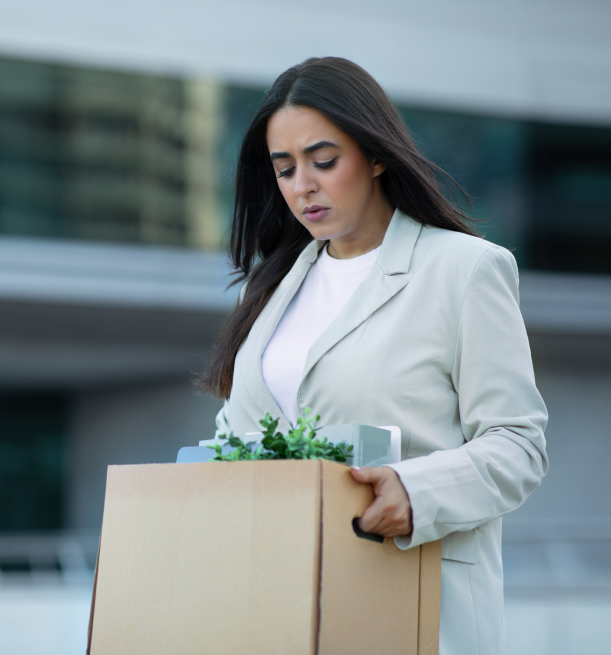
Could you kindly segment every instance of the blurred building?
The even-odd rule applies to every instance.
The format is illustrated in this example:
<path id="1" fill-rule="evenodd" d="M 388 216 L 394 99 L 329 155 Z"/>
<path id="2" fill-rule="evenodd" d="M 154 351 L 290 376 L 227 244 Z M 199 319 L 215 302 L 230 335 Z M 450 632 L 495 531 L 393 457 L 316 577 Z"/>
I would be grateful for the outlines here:
<path id="1" fill-rule="evenodd" d="M 235 301 L 224 252 L 232 206 L 236 155 L 244 131 L 275 74 L 312 54 L 338 54 L 358 61 L 384 84 L 425 152 L 467 189 L 485 237 L 513 250 L 521 269 L 521 306 L 528 328 L 538 384 L 551 412 L 547 435 L 552 468 L 541 489 L 504 524 L 509 652 L 524 654 L 598 652 L 611 636 L 611 518 L 606 499 L 610 497 L 611 351 L 611 91 L 611 49 L 606 33 L 611 9 L 606 3 L 512 3 L 383 1 L 375 6 L 338 0 L 302 7 L 276 3 L 154 3 L 144 13 L 138 1 L 91 3 L 85 9 L 67 0 L 48 6 L 34 0 L 26 0 L 3 9 L 0 36 L 0 631 L 0 652 L 39 653 L 36 638 L 24 628 L 35 613 L 49 653 L 69 654 L 81 649 L 102 512 L 106 468 L 108 464 L 174 461 L 178 448 L 211 435 L 218 401 L 198 395 L 192 380 L 204 365 L 213 338 Z M 311 23 L 312 10 L 333 28 L 333 42 Z"/>

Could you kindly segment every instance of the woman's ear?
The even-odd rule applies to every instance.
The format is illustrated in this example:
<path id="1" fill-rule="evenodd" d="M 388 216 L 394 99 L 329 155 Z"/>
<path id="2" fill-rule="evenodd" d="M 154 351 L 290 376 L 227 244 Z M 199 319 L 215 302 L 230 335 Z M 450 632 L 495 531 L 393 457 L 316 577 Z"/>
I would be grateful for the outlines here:
<path id="1" fill-rule="evenodd" d="M 374 159 L 372 163 L 372 168 L 373 178 L 377 177 L 387 169 L 386 165 L 382 162 L 376 159 Z"/>

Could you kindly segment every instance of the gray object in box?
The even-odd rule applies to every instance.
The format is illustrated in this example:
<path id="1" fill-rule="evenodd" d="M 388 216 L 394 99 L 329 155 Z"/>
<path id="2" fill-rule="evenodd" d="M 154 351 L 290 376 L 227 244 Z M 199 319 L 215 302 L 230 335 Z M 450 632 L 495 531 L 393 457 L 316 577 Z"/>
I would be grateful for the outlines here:
<path id="1" fill-rule="evenodd" d="M 353 446 L 353 458 L 347 463 L 358 466 L 379 466 L 392 463 L 391 450 L 391 434 L 389 430 L 361 424 L 346 424 L 322 427 L 317 434 L 321 437 L 327 437 L 329 441 L 336 444 L 343 441 Z"/>

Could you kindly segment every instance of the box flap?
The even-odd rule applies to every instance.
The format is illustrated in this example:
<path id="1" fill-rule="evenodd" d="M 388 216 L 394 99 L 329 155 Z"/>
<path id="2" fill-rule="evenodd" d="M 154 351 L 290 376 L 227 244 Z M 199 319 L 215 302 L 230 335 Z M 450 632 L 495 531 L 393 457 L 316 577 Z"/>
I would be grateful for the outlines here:
<path id="1" fill-rule="evenodd" d="M 351 527 L 353 518 L 361 515 L 374 498 L 371 486 L 360 484 L 353 480 L 347 467 L 329 462 L 322 462 L 322 494 L 323 516 L 321 566 L 321 613 L 319 643 L 319 655 L 337 655 L 344 652 L 353 655 L 377 653 L 388 655 L 418 655 L 420 558 L 420 548 L 405 551 L 399 550 L 391 539 L 382 544 L 358 538 Z"/>
<path id="2" fill-rule="evenodd" d="M 232 655 L 259 653 L 285 653 L 309 655 L 315 654 L 318 618 L 321 468 L 319 462 L 253 462 L 116 466 L 109 469 L 91 645 L 91 655 L 193 655 L 203 652 Z"/>

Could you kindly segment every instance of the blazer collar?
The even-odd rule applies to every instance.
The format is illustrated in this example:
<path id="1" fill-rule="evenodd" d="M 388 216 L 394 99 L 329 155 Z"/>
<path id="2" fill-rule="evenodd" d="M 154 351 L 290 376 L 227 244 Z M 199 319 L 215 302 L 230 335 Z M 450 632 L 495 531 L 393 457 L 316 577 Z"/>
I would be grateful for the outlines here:
<path id="1" fill-rule="evenodd" d="M 376 264 L 387 275 L 393 275 L 408 272 L 415 245 L 422 229 L 422 224 L 396 209 L 387 228 Z M 287 277 L 300 276 L 305 270 L 306 274 L 310 267 L 317 259 L 320 251 L 328 241 L 322 240 L 313 240 L 306 247 L 299 256 Z"/>
<path id="2" fill-rule="evenodd" d="M 356 290 L 338 316 L 311 347 L 309 351 L 302 379 L 302 383 L 321 357 L 406 286 L 409 281 L 409 268 L 415 245 L 423 225 L 396 210 L 384 238 L 378 258 L 368 277 Z"/>
<path id="3" fill-rule="evenodd" d="M 339 315 L 310 348 L 301 383 L 324 354 L 406 286 L 409 280 L 409 268 L 415 245 L 423 225 L 396 210 L 387 229 L 377 261 L 368 277 L 357 289 Z M 286 309 L 298 290 L 326 241 L 313 240 L 302 252 L 291 269 L 278 288 L 255 324 L 251 333 L 252 340 L 247 349 L 242 368 L 245 384 L 253 398 L 262 411 L 285 419 L 264 382 L 261 370 L 261 357 Z M 289 424 L 282 420 L 282 429 Z"/>
<path id="4" fill-rule="evenodd" d="M 403 273 L 408 273 L 415 245 L 421 231 L 422 224 L 416 221 L 397 209 L 394 213 L 383 240 L 382 246 L 376 262 L 377 266 L 387 275 L 393 275 Z"/>

